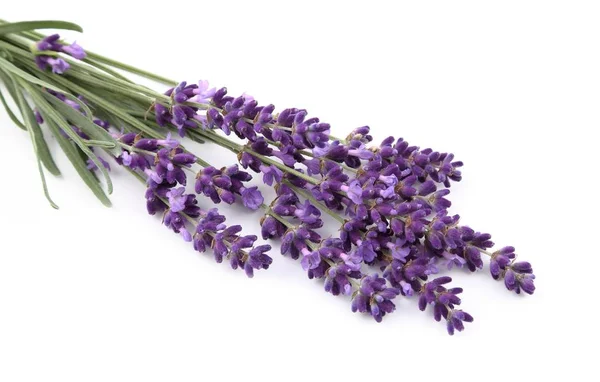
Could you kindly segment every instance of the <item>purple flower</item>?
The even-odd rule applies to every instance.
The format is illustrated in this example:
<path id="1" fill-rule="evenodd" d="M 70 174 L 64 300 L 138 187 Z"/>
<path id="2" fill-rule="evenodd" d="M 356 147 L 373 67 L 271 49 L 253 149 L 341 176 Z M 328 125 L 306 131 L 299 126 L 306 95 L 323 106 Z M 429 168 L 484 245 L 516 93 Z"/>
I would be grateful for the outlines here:
<path id="1" fill-rule="evenodd" d="M 366 210 L 363 216 L 359 215 L 352 218 L 353 219 L 346 220 L 340 229 L 340 239 L 343 241 L 344 249 L 348 251 L 351 250 L 352 244 L 360 246 L 362 242 L 362 232 L 367 226 L 363 218 L 366 217 Z"/>
<path id="2" fill-rule="evenodd" d="M 42 124 L 44 123 L 44 120 L 40 112 L 36 109 L 34 111 L 35 118 L 37 123 L 41 125 Z"/>
<path id="3" fill-rule="evenodd" d="M 322 220 L 320 219 L 321 211 L 316 207 L 308 200 L 305 200 L 303 204 L 297 202 L 293 215 L 298 218 L 301 222 L 316 228 L 322 226 Z"/>
<path id="4" fill-rule="evenodd" d="M 213 208 L 206 212 L 203 217 L 199 219 L 193 239 L 194 249 L 200 252 L 203 252 L 212 245 L 214 235 L 218 232 L 223 230 L 226 228 L 225 221 L 225 217 L 219 213 L 217 209 Z"/>
<path id="5" fill-rule="evenodd" d="M 85 58 L 86 54 L 82 47 L 80 46 L 75 42 L 74 42 L 70 45 L 65 45 L 61 46 L 61 50 L 66 53 L 75 58 L 81 60 Z"/>
<path id="6" fill-rule="evenodd" d="M 465 328 L 463 322 L 473 322 L 473 317 L 469 314 L 461 310 L 449 310 L 447 318 L 447 330 L 450 335 L 453 335 L 455 330 L 461 331 Z"/>
<path id="7" fill-rule="evenodd" d="M 192 239 L 191 235 L 187 229 L 185 225 L 186 222 L 184 217 L 181 214 L 181 213 L 170 210 L 168 210 L 163 219 L 164 226 L 165 225 L 176 233 L 180 233 L 185 241 L 191 241 Z"/>
<path id="8" fill-rule="evenodd" d="M 444 261 L 441 263 L 449 270 L 450 270 L 454 267 L 458 268 L 462 268 L 466 263 L 466 261 L 461 257 L 455 254 L 452 254 L 447 252 L 443 252 L 442 257 L 443 255 Z"/>
<path id="9" fill-rule="evenodd" d="M 390 250 L 392 257 L 397 260 L 403 263 L 406 262 L 406 257 L 411 253 L 411 247 L 407 245 L 406 240 L 398 238 L 393 242 L 388 243 L 387 246 Z"/>
<path id="10" fill-rule="evenodd" d="M 344 294 L 349 296 L 352 292 L 352 288 L 351 279 L 358 279 L 362 276 L 361 272 L 345 264 L 337 263 L 326 270 L 325 274 L 324 289 L 334 295 Z"/>
<path id="11" fill-rule="evenodd" d="M 346 141 L 350 141 L 354 140 L 359 141 L 365 143 L 371 142 L 373 139 L 371 135 L 369 135 L 370 130 L 370 126 L 363 126 L 355 129 L 346 137 Z"/>
<path id="12" fill-rule="evenodd" d="M 393 258 L 384 270 L 383 277 L 387 279 L 393 287 L 400 288 L 404 295 L 412 295 L 412 291 L 417 291 L 421 289 L 421 282 L 427 279 L 429 275 L 437 273 L 437 269 L 433 265 L 433 260 L 425 256 L 416 257 L 412 254 L 407 257 L 407 261 L 403 262 Z M 413 247 L 413 252 L 418 253 L 418 247 Z"/>
<path id="13" fill-rule="evenodd" d="M 179 188 L 168 191 L 166 195 L 168 199 L 171 211 L 175 212 L 179 212 L 185 210 L 187 197 L 188 196 L 184 195 L 185 191 L 185 187 L 179 187 Z"/>
<path id="14" fill-rule="evenodd" d="M 236 237 L 228 239 L 229 243 L 229 252 L 228 256 L 230 264 L 233 270 L 239 268 L 237 267 L 245 268 L 245 264 L 248 257 L 248 253 L 247 248 L 252 248 L 258 236 L 252 235 L 244 235 L 246 236 L 237 235 Z M 248 275 L 250 277 L 252 276 Z"/>
<path id="15" fill-rule="evenodd" d="M 438 212 L 448 209 L 451 205 L 451 202 L 445 198 L 451 191 L 447 189 L 443 189 L 433 193 L 425 199 L 422 199 L 433 211 Z"/>
<path id="16" fill-rule="evenodd" d="M 211 166 L 206 167 L 196 175 L 195 191 L 206 196 L 211 198 L 214 203 L 219 203 L 222 201 L 228 204 L 233 204 L 235 201 L 235 194 L 239 194 L 244 205 L 248 208 L 255 210 L 259 208 L 263 203 L 264 199 L 257 187 L 250 187 L 246 188 L 243 184 L 252 178 L 246 171 L 240 171 L 236 164 L 227 168 L 217 169 Z"/>
<path id="17" fill-rule="evenodd" d="M 211 99 L 216 93 L 216 88 L 209 88 L 209 84 L 207 80 L 202 80 L 198 82 L 198 86 L 192 91 L 195 96 L 193 99 L 194 102 L 199 103 L 205 104 L 209 104 Z"/>
<path id="18" fill-rule="evenodd" d="M 303 248 L 301 252 L 303 256 L 301 260 L 301 264 L 302 268 L 306 271 L 310 269 L 314 269 L 318 267 L 321 261 L 321 257 L 318 250 L 312 251 L 308 250 L 307 248 Z"/>
<path id="19" fill-rule="evenodd" d="M 521 290 L 528 294 L 533 294 L 535 290 L 534 279 L 535 279 L 535 275 L 529 273 L 516 271 L 514 266 L 507 270 L 504 279 L 506 288 L 519 294 Z M 522 263 L 517 263 L 514 265 L 521 264 Z"/>
<path id="20" fill-rule="evenodd" d="M 348 155 L 350 155 L 364 160 L 372 158 L 374 154 L 361 142 L 357 141 L 351 141 L 351 149 L 348 150 Z M 353 143 L 358 143 L 358 145 L 353 145 Z"/>
<path id="21" fill-rule="evenodd" d="M 46 60 L 47 64 L 51 67 L 52 72 L 56 74 L 62 74 L 70 68 L 70 66 L 66 61 L 61 58 L 47 58 Z"/>
<path id="22" fill-rule="evenodd" d="M 155 105 L 154 103 L 155 119 L 156 121 L 159 126 L 163 127 L 170 123 L 172 116 L 168 108 L 161 104 L 156 103 Z"/>
<path id="23" fill-rule="evenodd" d="M 93 171 L 98 170 L 98 168 L 96 164 L 90 159 L 88 159 L 87 162 L 87 169 Z M 99 160 L 103 167 L 110 171 L 111 169 L 110 165 L 106 160 L 99 156 L 98 155 L 98 160 Z"/>
<path id="24" fill-rule="evenodd" d="M 376 253 L 371 240 L 358 240 L 356 248 L 354 255 L 362 261 L 368 264 L 372 263 L 376 259 L 377 253 Z"/>
<path id="25" fill-rule="evenodd" d="M 329 140 L 330 125 L 326 123 L 321 123 L 318 118 L 305 119 L 307 114 L 305 110 L 299 110 L 294 116 L 294 120 L 292 130 L 292 140 L 296 148 L 301 149 L 319 147 L 324 147 L 328 144 Z"/>
<path id="26" fill-rule="evenodd" d="M 285 254 L 289 253 L 293 259 L 298 259 L 303 250 L 307 248 L 307 242 L 309 241 L 317 244 L 321 239 L 320 235 L 315 231 L 302 224 L 296 227 L 291 228 L 286 231 L 283 237 L 281 245 L 281 253 L 285 255 Z"/>
<path id="27" fill-rule="evenodd" d="M 260 170 L 263 174 L 263 182 L 271 187 L 275 181 L 275 183 L 280 183 L 283 177 L 283 173 L 280 169 L 273 165 L 265 166 L 267 165 L 260 165 Z"/>
<path id="28" fill-rule="evenodd" d="M 445 318 L 447 322 L 447 329 L 449 334 L 453 335 L 455 329 L 461 332 L 464 328 L 463 322 L 473 322 L 473 317 L 464 311 L 455 309 L 455 306 L 460 305 L 461 301 L 457 294 L 462 293 L 462 288 L 455 288 L 447 289 L 444 285 L 452 281 L 451 277 L 445 276 L 423 284 L 420 292 L 419 303 L 420 310 L 424 311 L 429 303 L 433 305 L 434 313 L 434 319 L 439 322 L 441 318 Z"/>
<path id="29" fill-rule="evenodd" d="M 52 34 L 54 35 L 47 36 L 45 37 L 41 40 L 36 43 L 36 46 L 38 50 L 43 51 L 58 51 L 63 46 L 57 41 L 61 38 L 59 34 Z"/>
<path id="30" fill-rule="evenodd" d="M 63 52 L 77 59 L 83 59 L 86 55 L 83 49 L 75 43 L 68 45 L 64 45 L 59 42 L 60 37 L 57 33 L 44 38 L 36 43 L 36 47 L 38 51 L 46 51 Z M 35 55 L 35 64 L 42 70 L 46 70 L 49 66 L 54 74 L 62 74 L 70 68 L 70 66 L 63 58 L 43 55 Z"/>
<path id="31" fill-rule="evenodd" d="M 491 257 L 490 264 L 490 272 L 493 278 L 497 280 L 501 277 L 502 272 L 506 270 L 507 266 L 512 263 L 516 256 L 514 247 L 506 247 L 494 252 Z"/>
<path id="32" fill-rule="evenodd" d="M 395 309 L 395 305 L 392 301 L 400 292 L 398 288 L 387 287 L 386 280 L 376 274 L 365 276 L 362 280 L 359 288 L 352 297 L 352 305 L 351 307 L 353 312 L 368 312 L 377 322 L 381 322 L 386 313 L 392 313 Z"/>
<path id="33" fill-rule="evenodd" d="M 236 241 L 239 237 L 238 233 L 241 232 L 242 228 L 240 225 L 233 225 L 215 234 L 213 238 L 212 244 L 214 255 L 216 262 L 221 263 L 226 256 L 230 253 L 230 246 L 232 242 Z M 246 243 L 252 240 L 244 240 L 245 247 L 250 247 L 253 243 Z M 242 247 L 239 243 L 237 248 L 241 249 Z M 233 263 L 231 267 L 235 266 Z"/>
<path id="34" fill-rule="evenodd" d="M 514 247 L 505 247 L 493 253 L 490 262 L 490 272 L 495 279 L 504 278 L 504 283 L 507 289 L 520 295 L 521 290 L 528 294 L 533 294 L 535 290 L 533 270 L 531 264 L 527 262 L 514 262 L 516 256 L 514 252 Z"/>
<path id="35" fill-rule="evenodd" d="M 156 140 L 157 145 L 160 146 L 167 148 L 174 149 L 178 147 L 179 147 L 179 141 L 175 139 L 173 139 L 170 132 L 169 132 L 166 137 L 167 138 L 163 139 Z"/>
<path id="36" fill-rule="evenodd" d="M 128 167 L 134 170 L 138 169 L 143 171 L 149 169 L 151 166 L 151 159 L 148 155 L 135 152 L 131 153 L 125 150 L 124 150 L 117 160 L 121 165 Z M 162 182 L 162 178 L 160 178 L 156 172 L 153 172 L 153 180 L 158 183 Z"/>
<path id="37" fill-rule="evenodd" d="M 198 86 L 193 84 L 187 85 L 187 81 L 183 81 L 176 86 L 171 93 L 171 96 L 175 103 L 181 104 L 189 100 L 196 92 Z"/>
<path id="38" fill-rule="evenodd" d="M 188 153 L 183 152 L 183 149 L 179 148 L 171 150 L 165 148 L 158 150 L 155 162 L 155 174 L 161 179 L 166 179 L 170 184 L 178 183 L 185 186 L 187 182 L 187 178 L 182 168 L 185 167 L 190 167 L 196 160 L 195 156 Z"/>
<path id="39" fill-rule="evenodd" d="M 343 185 L 339 188 L 345 192 L 350 200 L 357 204 L 362 204 L 363 200 L 362 199 L 363 190 L 360 185 L 359 181 L 354 180 L 349 183 L 349 185 Z"/>
<path id="40" fill-rule="evenodd" d="M 271 249 L 271 245 L 261 245 L 255 247 L 249 251 L 247 260 L 246 260 L 244 265 L 244 269 L 248 277 L 253 277 L 253 271 L 261 269 L 268 269 L 272 262 L 272 258 L 265 253 L 269 252 Z"/>
<path id="41" fill-rule="evenodd" d="M 241 195 L 242 201 L 244 205 L 248 208 L 253 210 L 257 210 L 263 203 L 264 199 L 261 193 L 255 185 L 254 187 L 242 188 Z"/>
<path id="42" fill-rule="evenodd" d="M 286 228 L 283 224 L 273 217 L 269 215 L 265 215 L 261 220 L 261 234 L 263 239 L 280 238 L 285 234 Z"/>

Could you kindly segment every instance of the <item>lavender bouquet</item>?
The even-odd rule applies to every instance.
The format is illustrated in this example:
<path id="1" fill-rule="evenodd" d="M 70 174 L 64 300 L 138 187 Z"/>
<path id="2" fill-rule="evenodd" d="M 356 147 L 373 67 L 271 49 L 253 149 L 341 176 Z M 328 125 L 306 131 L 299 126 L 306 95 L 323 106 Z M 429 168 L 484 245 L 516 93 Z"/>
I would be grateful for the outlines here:
<path id="1" fill-rule="evenodd" d="M 201 252 L 211 251 L 219 264 L 226 259 L 233 269 L 243 269 L 250 278 L 256 270 L 268 269 L 272 261 L 270 244 L 257 244 L 257 236 L 244 234 L 240 225 L 229 225 L 217 208 L 203 209 L 198 205 L 198 196 L 208 197 L 214 203 L 240 203 L 250 210 L 261 210 L 265 213 L 260 221 L 262 238 L 279 243 L 281 253 L 299 261 L 309 278 L 322 279 L 326 293 L 350 296 L 352 312 L 368 313 L 377 321 L 395 310 L 395 298 L 416 297 L 421 311 L 431 305 L 435 321 L 445 320 L 449 334 L 459 331 L 474 317 L 459 308 L 461 288 L 449 286 L 452 280 L 449 276 L 435 277 L 440 268 L 480 271 L 488 258 L 491 277 L 502 281 L 509 292 L 533 294 L 535 287 L 531 264 L 516 260 L 515 248 L 508 246 L 494 250 L 490 234 L 473 230 L 448 213 L 451 183 L 461 181 L 461 163 L 451 154 L 413 146 L 401 138 L 390 137 L 375 145 L 368 126 L 358 127 L 343 138 L 332 136 L 330 126 L 297 107 L 277 111 L 273 104 L 261 105 L 249 95 L 229 96 L 226 88 L 211 88 L 206 80 L 197 83 L 177 82 L 82 49 L 78 44 L 63 42 L 57 34 L 43 35 L 34 30 L 50 28 L 82 31 L 78 25 L 60 21 L 38 21 L 10 23 L 0 20 L 0 81 L 4 86 L 0 99 L 13 123 L 30 135 L 45 195 L 52 207 L 58 208 L 49 196 L 44 173 L 60 174 L 45 140 L 43 129 L 56 141 L 86 185 L 104 205 L 110 206 L 111 166 L 119 165 L 144 184 L 147 210 L 150 215 L 161 215 L 163 224 Z M 239 163 L 218 169 L 182 145 L 183 138 L 202 143 L 211 142 L 235 153 Z M 267 203 L 259 189 L 248 184 L 253 172 L 261 176 L 264 183 L 275 188 L 277 197 Z M 322 214 L 330 215 L 339 225 L 339 235 L 323 238 L 319 231 L 324 225 Z M 122 73 L 139 75 L 169 88 L 162 93 L 134 82 Z"/>

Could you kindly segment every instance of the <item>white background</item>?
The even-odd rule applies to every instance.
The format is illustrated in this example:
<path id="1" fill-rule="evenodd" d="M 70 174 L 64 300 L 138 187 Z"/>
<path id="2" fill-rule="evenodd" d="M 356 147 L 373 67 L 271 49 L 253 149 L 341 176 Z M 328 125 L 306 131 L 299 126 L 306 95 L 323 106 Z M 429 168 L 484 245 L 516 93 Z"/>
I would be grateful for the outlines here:
<path id="1" fill-rule="evenodd" d="M 515 246 L 521 259 L 533 262 L 538 288 L 534 296 L 513 296 L 484 271 L 477 274 L 455 274 L 455 285 L 464 286 L 463 307 L 476 318 L 465 331 L 450 338 L 428 312 L 419 312 L 413 299 L 397 299 L 398 310 L 381 323 L 350 312 L 349 300 L 325 294 L 320 283 L 307 279 L 298 263 L 274 253 L 273 268 L 250 279 L 196 252 L 145 212 L 142 186 L 120 171 L 114 173 L 113 209 L 101 207 L 60 154 L 56 154 L 64 177 L 48 179 L 51 192 L 61 209 L 54 212 L 44 200 L 29 139 L 0 112 L 0 201 L 0 381 L 69 381 L 358 380 L 362 378 L 479 381 L 555 377 L 590 379 L 597 373 L 592 357 L 599 337 L 592 309 L 597 308 L 598 222 L 597 182 L 599 167 L 596 139 L 600 121 L 599 6 L 595 1 L 462 1 L 392 2 L 300 2 L 229 1 L 131 2 L 29 1 L 2 6 L 0 17 L 14 21 L 32 19 L 66 19 L 83 25 L 85 35 L 68 34 L 84 47 L 176 79 L 207 79 L 217 86 L 226 85 L 234 95 L 246 91 L 263 103 L 302 107 L 332 124 L 335 135 L 343 135 L 355 127 L 369 123 L 378 142 L 388 135 L 402 136 L 416 145 L 454 152 L 464 163 L 464 181 L 452 187 L 453 212 L 460 213 L 465 224 L 493 234 L 495 243 Z M 231 221 L 243 223 L 247 232 L 258 232 L 259 213 L 224 207 Z M 216 164 L 234 163 L 234 156 L 209 145 L 199 149 Z M 203 207 L 210 207 L 209 199 L 200 199 Z"/>

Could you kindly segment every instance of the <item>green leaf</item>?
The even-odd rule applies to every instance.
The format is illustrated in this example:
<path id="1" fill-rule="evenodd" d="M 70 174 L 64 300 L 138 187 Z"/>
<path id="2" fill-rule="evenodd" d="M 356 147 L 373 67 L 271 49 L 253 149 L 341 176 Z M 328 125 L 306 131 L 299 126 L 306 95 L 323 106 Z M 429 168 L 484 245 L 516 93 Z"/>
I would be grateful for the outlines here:
<path id="1" fill-rule="evenodd" d="M 41 129 L 30 107 L 29 107 L 24 111 L 21 107 L 19 101 L 19 88 L 13 76 L 0 71 L 0 78 L 4 83 L 13 99 L 19 108 L 24 119 L 30 119 L 30 126 L 35 138 L 38 154 L 47 170 L 52 174 L 56 176 L 60 176 L 60 171 L 56 165 L 51 155 L 47 144 L 45 140 Z M 22 125 L 25 130 L 27 130 L 26 126 Z M 11 110 L 8 115 L 12 114 Z M 16 118 L 13 113 L 14 118 Z"/>
<path id="2" fill-rule="evenodd" d="M 128 124 L 147 135 L 146 137 L 160 139 L 164 137 L 145 124 L 137 120 L 120 107 L 90 91 L 85 88 L 74 83 L 62 77 L 57 77 L 55 81 L 63 86 L 68 88 L 77 93 L 80 94 L 98 107 L 106 111 L 110 115 L 122 120 L 124 123 Z"/>
<path id="3" fill-rule="evenodd" d="M 59 145 L 79 175 L 86 184 L 100 201 L 106 206 L 112 206 L 110 201 L 104 192 L 96 176 L 87 168 L 87 164 L 85 159 L 81 157 L 77 148 L 74 143 L 70 141 L 61 134 L 61 130 L 57 124 L 51 119 L 45 115 L 43 111 L 42 112 L 43 118 L 48 118 L 46 122 L 56 138 Z"/>
<path id="4" fill-rule="evenodd" d="M 59 207 L 54 203 L 49 194 L 49 193 L 44 173 L 42 166 L 42 156 L 45 155 L 41 152 L 44 151 L 38 145 L 38 140 L 34 131 L 33 125 L 37 125 L 35 118 L 31 115 L 32 118 L 28 118 L 26 111 L 31 112 L 23 95 L 17 90 L 16 93 L 18 101 L 19 106 L 24 118 L 27 129 L 30 135 L 34 150 L 37 160 L 38 169 L 42 183 L 43 188 L 45 197 L 53 208 L 58 209 Z M 50 156 L 50 160 L 53 164 L 53 162 Z"/>
<path id="5" fill-rule="evenodd" d="M 31 95 L 39 108 L 44 108 L 47 115 L 49 115 L 54 121 L 66 134 L 88 157 L 97 167 L 107 182 L 108 193 L 111 194 L 113 190 L 113 187 L 111 179 L 106 169 L 92 150 L 87 146 L 83 140 L 72 128 L 63 115 L 62 115 L 52 108 L 43 97 L 43 93 L 36 89 L 32 89 L 35 91 Z"/>
<path id="6" fill-rule="evenodd" d="M 5 98 L 1 90 L 0 92 L 0 101 L 4 107 L 10 119 L 12 120 L 15 125 L 24 130 L 26 130 L 26 128 L 23 124 L 16 116 L 12 111 L 10 107 L 7 103 Z M 7 83 L 4 84 L 8 88 L 10 85 Z"/>
<path id="7" fill-rule="evenodd" d="M 93 140 L 102 141 L 106 143 L 112 143 L 115 149 L 111 152 L 116 156 L 120 155 L 121 150 L 117 148 L 117 144 L 113 137 L 105 130 L 91 121 L 79 112 L 56 97 L 48 93 L 43 93 L 43 95 L 55 108 L 64 117 L 73 124 L 80 128 L 87 135 Z"/>
<path id="8" fill-rule="evenodd" d="M 144 86 L 132 83 L 129 81 L 108 75 L 90 66 L 84 65 L 78 61 L 66 58 L 71 67 L 65 75 L 67 77 L 75 77 L 88 83 L 96 86 L 105 88 L 112 92 L 116 92 L 127 95 L 132 98 L 146 102 L 156 100 L 168 103 L 171 101 L 171 97 Z"/>
<path id="9" fill-rule="evenodd" d="M 41 129 L 30 106 L 25 101 L 25 104 L 21 106 L 21 113 L 33 135 L 37 150 L 38 157 L 39 157 L 46 168 L 50 173 L 56 176 L 60 176 L 60 171 L 54 161 L 45 140 Z"/>
<path id="10" fill-rule="evenodd" d="M 6 70 L 29 82 L 33 83 L 54 91 L 59 92 L 63 94 L 68 98 L 73 101 L 78 103 L 87 116 L 91 118 L 92 113 L 88 106 L 82 101 L 70 93 L 60 88 L 38 78 L 19 68 L 10 62 L 0 57 L 0 65 Z M 33 58 L 31 62 L 26 62 L 26 64 L 40 71 L 33 63 Z"/>
<path id="11" fill-rule="evenodd" d="M 85 57 L 82 61 L 104 72 L 122 80 L 128 82 L 132 83 L 134 82 L 107 66 L 95 60 L 90 59 Z"/>
<path id="12" fill-rule="evenodd" d="M 77 147 L 96 165 L 103 175 L 106 180 L 109 194 L 112 192 L 112 183 L 106 170 L 95 154 L 91 150 L 73 130 L 66 120 L 57 112 L 53 109 L 40 93 L 40 91 L 26 84 L 22 84 L 27 88 L 31 96 L 38 107 L 47 124 L 51 129 L 57 141 L 83 180 L 103 204 L 110 207 L 110 201 L 102 189 L 100 184 L 94 174 L 87 167 L 86 160 L 79 155 Z M 61 134 L 61 130 L 71 138 L 72 142 L 70 141 Z"/>
<path id="13" fill-rule="evenodd" d="M 151 103 L 153 99 L 151 96 L 141 94 L 137 91 L 130 88 L 131 87 L 126 87 L 109 80 L 97 78 L 90 73 L 85 72 L 73 66 L 72 65 L 67 76 L 70 79 L 77 79 L 78 82 L 84 82 L 88 88 L 103 88 L 114 95 L 119 94 L 142 102 Z"/>
<path id="14" fill-rule="evenodd" d="M 34 30 L 41 29 L 56 29 L 71 30 L 79 32 L 83 32 L 83 29 L 79 25 L 69 22 L 64 21 L 46 20 L 41 20 L 39 21 L 28 21 L 3 24 L 0 25 L 0 35 L 3 35 L 13 33 L 17 33 Z"/>
<path id="15" fill-rule="evenodd" d="M 113 149 L 117 147 L 115 142 L 111 142 L 94 140 L 84 140 L 85 145 L 89 147 L 99 147 L 105 149 Z"/>

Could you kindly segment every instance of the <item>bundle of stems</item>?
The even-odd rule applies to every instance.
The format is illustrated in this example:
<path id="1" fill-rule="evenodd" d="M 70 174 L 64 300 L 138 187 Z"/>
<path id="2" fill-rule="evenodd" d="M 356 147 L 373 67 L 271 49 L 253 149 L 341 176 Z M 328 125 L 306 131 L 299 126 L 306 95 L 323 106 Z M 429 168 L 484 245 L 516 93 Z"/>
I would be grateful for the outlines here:
<path id="1" fill-rule="evenodd" d="M 409 145 L 404 139 L 390 137 L 375 145 L 368 126 L 359 127 L 343 138 L 332 136 L 330 125 L 308 115 L 303 108 L 287 108 L 277 112 L 272 104 L 262 106 L 249 95 L 229 96 L 226 88 L 210 88 L 206 80 L 193 84 L 175 81 L 82 49 L 78 44 L 67 44 L 57 35 L 46 36 L 34 30 L 49 28 L 82 31 L 78 25 L 61 21 L 7 22 L 0 20 L 0 80 L 6 87 L 0 98 L 14 124 L 30 134 L 45 194 L 52 207 L 58 208 L 49 195 L 43 172 L 60 175 L 42 131 L 49 131 L 87 186 L 103 204 L 108 205 L 112 186 L 109 170 L 116 162 L 146 185 L 147 210 L 151 214 L 163 213 L 163 223 L 202 253 L 211 247 L 217 262 L 227 259 L 234 269 L 241 268 L 250 276 L 271 264 L 270 245 L 255 245 L 256 235 L 242 235 L 240 225 L 228 226 L 217 208 L 200 209 L 197 196 L 207 196 L 214 204 L 239 202 L 251 210 L 262 209 L 261 230 L 263 239 L 280 240 L 281 253 L 299 261 L 310 278 L 323 279 L 326 292 L 351 296 L 351 310 L 370 314 L 377 322 L 397 308 L 393 300 L 399 296 L 418 297 L 420 310 L 431 305 L 436 321 L 445 320 L 450 335 L 474 319 L 459 308 L 461 288 L 447 286 L 450 276 L 433 277 L 442 267 L 478 271 L 487 257 L 492 278 L 503 280 L 507 290 L 532 294 L 535 288 L 531 264 L 516 260 L 515 248 L 509 246 L 494 250 L 490 234 L 478 232 L 460 223 L 458 215 L 448 214 L 450 185 L 461 180 L 461 161 L 454 161 L 454 155 Z M 236 154 L 239 162 L 220 169 L 211 165 L 211 158 L 201 158 L 172 137 L 176 135 L 199 143 L 211 142 Z M 252 176 L 246 170 L 261 175 L 264 183 L 276 189 L 276 199 L 266 203 L 259 188 L 247 185 Z M 323 225 L 322 214 L 330 215 L 339 225 L 339 237 L 322 238 L 319 230 Z M 125 73 L 141 76 L 169 88 L 160 92 L 132 81 Z M 187 191 L 188 173 L 195 174 L 193 192 Z M 11 97 L 16 109 L 6 100 Z"/>

